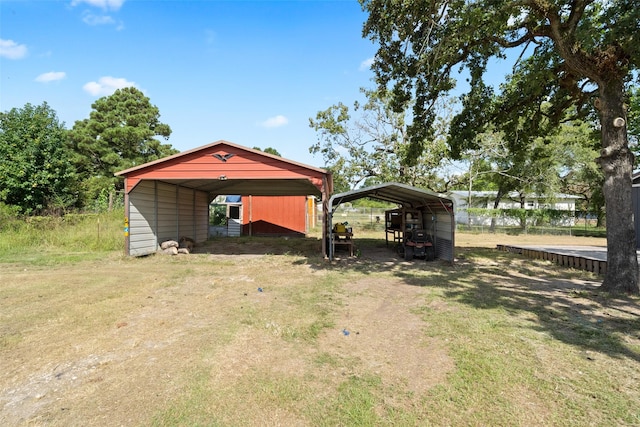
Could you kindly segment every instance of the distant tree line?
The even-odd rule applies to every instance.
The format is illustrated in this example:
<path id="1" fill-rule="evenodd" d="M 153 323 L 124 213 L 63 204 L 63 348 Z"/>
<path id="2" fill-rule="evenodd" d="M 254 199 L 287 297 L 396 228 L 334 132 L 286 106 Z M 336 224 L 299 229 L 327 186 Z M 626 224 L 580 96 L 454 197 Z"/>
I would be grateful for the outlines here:
<path id="1" fill-rule="evenodd" d="M 24 215 L 59 214 L 70 211 L 108 206 L 115 196 L 123 187 L 123 180 L 114 176 L 115 172 L 179 152 L 157 138 L 168 140 L 172 128 L 160 121 L 160 112 L 142 92 L 134 87 L 116 90 L 112 95 L 98 99 L 93 105 L 88 119 L 77 121 L 71 129 L 66 129 L 64 123 L 60 122 L 55 111 L 45 102 L 37 106 L 27 104 L 23 107 L 0 113 L 0 204 L 4 205 L 3 211 Z"/>

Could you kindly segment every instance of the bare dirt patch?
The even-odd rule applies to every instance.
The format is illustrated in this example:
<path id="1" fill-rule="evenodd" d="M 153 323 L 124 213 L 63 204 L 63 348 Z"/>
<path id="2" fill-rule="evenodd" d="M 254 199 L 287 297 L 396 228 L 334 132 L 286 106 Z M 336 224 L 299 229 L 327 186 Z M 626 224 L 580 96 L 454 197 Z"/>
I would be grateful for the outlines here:
<path id="1" fill-rule="evenodd" d="M 355 358 L 358 363 L 341 369 L 340 376 L 362 375 L 362 370 L 379 375 L 387 386 L 392 387 L 402 386 L 415 393 L 423 393 L 430 388 L 444 381 L 448 372 L 453 368 L 453 362 L 449 356 L 443 343 L 436 339 L 429 338 L 425 332 L 429 325 L 424 322 L 416 312 L 422 301 L 420 297 L 424 292 L 421 288 L 408 286 L 396 280 L 386 279 L 367 278 L 345 285 L 344 307 L 337 322 L 343 328 L 326 334 L 320 341 L 320 349 L 341 359 Z"/>

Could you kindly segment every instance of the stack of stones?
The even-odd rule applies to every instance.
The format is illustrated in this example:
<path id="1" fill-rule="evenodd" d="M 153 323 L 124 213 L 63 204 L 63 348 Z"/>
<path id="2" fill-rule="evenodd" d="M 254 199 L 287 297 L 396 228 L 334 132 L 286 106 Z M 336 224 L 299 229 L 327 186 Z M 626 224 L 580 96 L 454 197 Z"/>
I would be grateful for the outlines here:
<path id="1" fill-rule="evenodd" d="M 172 255 L 185 254 L 190 254 L 195 244 L 194 240 L 190 238 L 186 237 L 182 237 L 179 242 L 174 240 L 169 240 L 165 241 L 160 244 L 160 252 L 164 254 Z"/>

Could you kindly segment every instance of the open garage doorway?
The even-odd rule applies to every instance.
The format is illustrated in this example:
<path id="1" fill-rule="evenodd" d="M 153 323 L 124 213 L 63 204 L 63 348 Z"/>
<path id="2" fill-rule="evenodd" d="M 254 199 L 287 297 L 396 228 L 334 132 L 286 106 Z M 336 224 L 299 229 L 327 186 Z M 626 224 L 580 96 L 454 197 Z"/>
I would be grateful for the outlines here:
<path id="1" fill-rule="evenodd" d="M 215 198 L 210 205 L 209 210 L 209 237 L 237 237 L 241 235 L 242 201 L 242 197 L 238 195 L 222 195 Z"/>

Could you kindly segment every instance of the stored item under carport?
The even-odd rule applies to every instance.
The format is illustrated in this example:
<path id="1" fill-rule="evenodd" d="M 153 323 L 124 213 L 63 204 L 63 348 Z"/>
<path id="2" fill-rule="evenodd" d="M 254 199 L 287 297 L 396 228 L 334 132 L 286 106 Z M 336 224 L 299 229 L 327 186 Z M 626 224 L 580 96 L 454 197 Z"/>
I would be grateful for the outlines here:
<path id="1" fill-rule="evenodd" d="M 405 260 L 410 260 L 416 257 L 423 258 L 427 261 L 433 261 L 435 258 L 435 250 L 430 235 L 425 230 L 419 229 L 408 231 L 405 234 L 405 240 L 402 246 L 403 255 Z"/>

